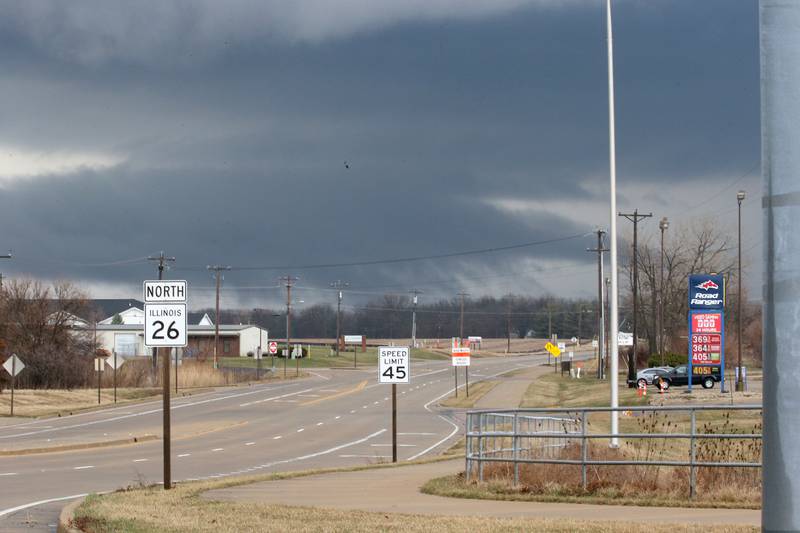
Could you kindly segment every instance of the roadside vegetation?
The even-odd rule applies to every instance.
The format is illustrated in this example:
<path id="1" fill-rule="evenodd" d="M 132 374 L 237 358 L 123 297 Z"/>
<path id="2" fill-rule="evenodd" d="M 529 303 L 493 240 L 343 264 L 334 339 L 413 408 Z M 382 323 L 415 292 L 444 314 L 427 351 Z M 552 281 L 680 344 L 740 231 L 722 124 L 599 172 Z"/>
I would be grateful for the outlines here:
<path id="1" fill-rule="evenodd" d="M 496 531 L 500 532 L 539 531 L 562 533 L 573 532 L 598 532 L 673 533 L 677 526 L 670 524 L 639 524 L 627 522 L 582 521 L 565 519 L 499 518 L 456 516 L 412 515 L 345 510 L 320 509 L 311 507 L 212 501 L 201 497 L 202 492 L 260 481 L 286 479 L 300 476 L 317 474 L 324 471 L 293 472 L 179 484 L 169 492 L 157 487 L 140 487 L 99 496 L 90 496 L 76 509 L 72 525 L 91 533 L 190 532 L 303 532 L 332 531 L 365 532 L 384 531 L 442 533 L 469 531 Z M 755 532 L 756 528 L 744 526 L 715 526 L 679 526 L 680 531 L 711 533 L 732 532 Z M 328 471 L 348 471 L 375 468 L 395 468 L 390 465 L 325 470 Z"/>
<path id="2" fill-rule="evenodd" d="M 451 396 L 440 401 L 439 405 L 443 407 L 460 408 L 470 408 L 474 407 L 476 403 L 499 384 L 500 380 L 485 380 L 470 385 L 469 390 L 469 397 L 467 397 L 464 388 L 460 389 L 458 397 Z"/>

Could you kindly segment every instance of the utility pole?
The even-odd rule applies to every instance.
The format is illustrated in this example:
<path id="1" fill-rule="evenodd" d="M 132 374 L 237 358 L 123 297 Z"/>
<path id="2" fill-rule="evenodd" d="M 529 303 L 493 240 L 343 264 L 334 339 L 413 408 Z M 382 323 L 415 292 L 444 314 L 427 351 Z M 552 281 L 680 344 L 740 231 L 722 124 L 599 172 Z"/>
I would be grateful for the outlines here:
<path id="1" fill-rule="evenodd" d="M 737 191 L 738 213 L 738 269 L 737 282 L 738 286 L 737 293 L 737 354 L 738 378 L 735 387 L 737 391 L 744 391 L 744 385 L 742 365 L 742 337 L 743 333 L 742 320 L 743 307 L 742 306 L 742 258 L 741 235 L 742 224 L 741 223 L 741 207 L 746 195 L 744 190 Z"/>
<path id="2" fill-rule="evenodd" d="M 464 310 L 465 298 L 470 294 L 462 291 L 457 294 L 460 298 L 460 309 L 459 332 L 459 338 L 463 340 L 464 334 Z"/>
<path id="3" fill-rule="evenodd" d="M 409 291 L 412 295 L 412 333 L 411 331 L 412 339 L 412 349 L 416 347 L 416 310 L 418 302 L 418 295 L 422 293 L 423 291 L 417 289 L 413 289 Z"/>
<path id="4" fill-rule="evenodd" d="M 173 257 L 167 257 L 162 250 L 157 256 L 150 256 L 146 259 L 149 261 L 157 261 L 158 263 L 157 267 L 158 271 L 158 279 L 163 281 L 163 275 L 165 268 L 165 262 L 175 262 L 177 258 Z M 154 370 L 157 369 L 158 359 L 158 348 L 153 348 L 152 357 L 152 366 Z"/>
<path id="5" fill-rule="evenodd" d="M 207 270 L 214 272 L 216 293 L 215 302 L 215 330 L 213 356 L 213 368 L 218 369 L 219 336 L 220 314 L 220 300 L 221 272 L 231 270 L 231 266 L 225 266 L 215 265 L 213 266 L 207 266 Z"/>
<path id="6" fill-rule="evenodd" d="M 603 287 L 604 282 L 603 263 L 603 253 L 609 251 L 604 245 L 604 239 L 605 231 L 601 229 L 597 229 L 597 247 L 593 249 L 587 249 L 587 251 L 597 253 L 598 263 L 598 360 L 597 379 L 604 379 L 604 366 L 605 354 L 603 353 L 605 346 L 605 321 Z"/>
<path id="7" fill-rule="evenodd" d="M 511 338 L 511 308 L 512 298 L 510 295 L 507 302 L 506 314 L 507 338 L 507 348 L 506 352 L 507 356 L 510 352 Z"/>
<path id="8" fill-rule="evenodd" d="M 284 378 L 286 378 L 287 370 L 287 361 L 291 354 L 290 334 L 291 318 L 291 290 L 293 285 L 299 278 L 288 275 L 279 279 L 284 284 L 287 290 L 286 315 L 286 346 L 287 350 L 284 359 Z M 299 373 L 299 367 L 298 369 L 298 375 Z"/>
<path id="9" fill-rule="evenodd" d="M 660 272 L 659 291 L 660 295 L 659 302 L 659 314 L 657 336 L 659 353 L 661 354 L 661 364 L 663 367 L 665 363 L 664 354 L 664 304 L 665 300 L 664 283 L 664 235 L 669 226 L 668 218 L 663 216 L 658 226 L 661 232 L 660 249 Z"/>
<path id="10" fill-rule="evenodd" d="M 343 296 L 343 289 L 349 287 L 349 283 L 338 280 L 335 282 L 331 283 L 331 287 L 337 291 L 337 311 L 336 334 L 336 355 L 338 358 L 340 354 L 341 332 L 341 307 Z"/>
<path id="11" fill-rule="evenodd" d="M 10 259 L 13 257 L 11 253 L 3 255 L 0 255 L 0 259 Z M 3 279 L 3 277 L 1 273 L 0 274 L 0 289 L 2 289 Z"/>
<path id="12" fill-rule="evenodd" d="M 636 353 L 638 346 L 638 225 L 639 221 L 653 216 L 652 213 L 646 214 L 640 214 L 636 208 L 633 213 L 619 213 L 618 215 L 625 218 L 633 223 L 633 256 L 632 260 L 633 272 L 633 288 L 632 292 L 633 298 L 633 345 L 631 350 L 629 350 L 628 367 L 628 383 L 631 388 L 636 379 Z"/>

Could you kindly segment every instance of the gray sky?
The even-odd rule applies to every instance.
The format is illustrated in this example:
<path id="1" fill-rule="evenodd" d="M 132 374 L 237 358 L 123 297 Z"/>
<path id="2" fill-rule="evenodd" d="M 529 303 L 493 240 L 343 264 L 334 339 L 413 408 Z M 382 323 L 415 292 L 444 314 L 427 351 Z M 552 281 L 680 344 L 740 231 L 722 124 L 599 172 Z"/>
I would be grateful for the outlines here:
<path id="1" fill-rule="evenodd" d="M 13 249 L 16 258 L 0 265 L 6 275 L 75 280 L 97 297 L 139 297 L 141 280 L 152 276 L 155 268 L 138 259 L 162 250 L 179 258 L 169 276 L 189 279 L 194 306 L 211 303 L 211 280 L 204 265 L 270 266 L 352 262 L 447 253 L 586 234 L 608 223 L 607 97 L 604 14 L 602 0 L 296 0 L 292 2 L 200 1 L 80 2 L 3 2 L 0 29 L 0 247 Z M 676 229 L 708 218 L 726 232 L 736 231 L 736 189 L 746 189 L 744 245 L 750 293 L 760 295 L 759 116 L 757 1 L 751 0 L 615 0 L 619 208 L 655 213 L 641 228 L 653 236 L 660 216 L 668 216 Z M 591 235 L 513 251 L 407 263 L 308 270 L 237 270 L 226 274 L 226 305 L 264 306 L 284 298 L 278 289 L 235 290 L 240 287 L 272 287 L 287 272 L 301 277 L 299 298 L 332 300 L 332 294 L 312 289 L 342 278 L 367 293 L 423 287 L 430 297 L 453 295 L 463 288 L 474 295 L 519 293 L 593 297 L 595 280 Z M 630 235 L 630 223 L 620 221 L 621 238 Z"/>

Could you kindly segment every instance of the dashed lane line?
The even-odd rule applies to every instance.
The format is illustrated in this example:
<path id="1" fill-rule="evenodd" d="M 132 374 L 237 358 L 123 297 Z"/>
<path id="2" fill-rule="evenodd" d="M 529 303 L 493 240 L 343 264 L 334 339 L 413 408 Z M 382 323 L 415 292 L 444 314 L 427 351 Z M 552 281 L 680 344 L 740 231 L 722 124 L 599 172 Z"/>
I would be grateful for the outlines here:
<path id="1" fill-rule="evenodd" d="M 82 466 L 74 467 L 73 470 L 79 470 L 92 469 L 95 467 L 92 465 L 85 465 L 87 466 Z"/>

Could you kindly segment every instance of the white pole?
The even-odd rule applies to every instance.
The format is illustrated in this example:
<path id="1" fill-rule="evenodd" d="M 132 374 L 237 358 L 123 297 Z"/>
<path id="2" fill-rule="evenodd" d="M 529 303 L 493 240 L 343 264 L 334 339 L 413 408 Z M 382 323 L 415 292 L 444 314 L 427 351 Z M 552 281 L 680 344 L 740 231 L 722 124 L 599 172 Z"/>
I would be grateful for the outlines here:
<path id="1" fill-rule="evenodd" d="M 612 17 L 611 12 L 611 0 L 606 0 L 607 28 L 608 80 L 609 115 L 609 152 L 610 174 L 610 271 L 611 284 L 610 307 L 610 325 L 609 329 L 610 341 L 610 365 L 611 409 L 619 407 L 618 390 L 618 288 L 617 255 L 617 235 L 616 222 L 617 218 L 616 193 L 615 121 L 614 90 Z M 619 447 L 618 431 L 619 415 L 617 411 L 612 411 L 611 416 L 611 432 L 613 436 L 610 443 L 610 447 Z"/>

